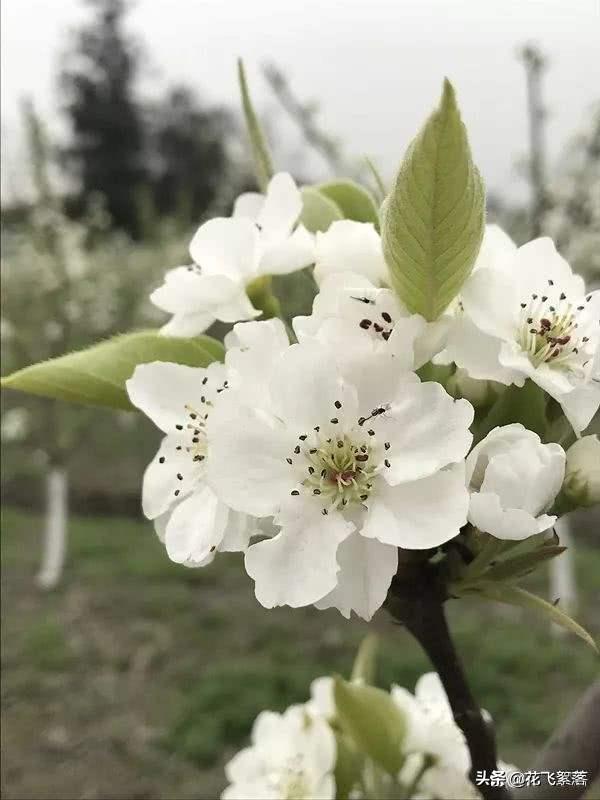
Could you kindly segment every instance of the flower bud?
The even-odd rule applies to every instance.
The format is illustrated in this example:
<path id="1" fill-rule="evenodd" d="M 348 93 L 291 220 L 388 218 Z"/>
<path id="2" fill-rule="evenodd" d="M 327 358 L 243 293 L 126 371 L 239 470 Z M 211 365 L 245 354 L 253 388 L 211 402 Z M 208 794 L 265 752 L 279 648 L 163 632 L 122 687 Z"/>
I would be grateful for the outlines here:
<path id="1" fill-rule="evenodd" d="M 567 451 L 566 473 L 563 488 L 563 493 L 567 499 L 577 507 L 587 507 L 600 503 L 600 438 L 595 435 L 589 435 L 577 440 Z"/>

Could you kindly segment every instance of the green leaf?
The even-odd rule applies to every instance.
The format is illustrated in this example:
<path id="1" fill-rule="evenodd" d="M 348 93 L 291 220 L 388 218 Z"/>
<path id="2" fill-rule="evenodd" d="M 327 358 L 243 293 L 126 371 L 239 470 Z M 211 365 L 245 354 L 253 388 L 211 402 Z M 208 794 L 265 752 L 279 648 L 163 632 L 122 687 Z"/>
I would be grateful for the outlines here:
<path id="1" fill-rule="evenodd" d="M 165 337 L 154 331 L 143 331 L 115 337 L 86 349 L 30 366 L 2 379 L 1 386 L 31 394 L 83 404 L 132 410 L 125 388 L 125 382 L 132 374 L 137 364 L 155 361 L 168 361 L 193 366 L 204 367 L 216 360 L 223 360 L 224 349 L 220 342 L 207 336 L 188 338 Z"/>
<path id="2" fill-rule="evenodd" d="M 485 215 L 485 199 L 483 182 L 472 160 L 465 127 L 461 119 L 452 85 L 446 79 L 440 106 L 428 120 L 409 148 L 390 193 L 384 204 L 382 219 L 382 237 L 384 253 L 396 292 L 410 311 L 421 314 L 429 321 L 437 319 L 460 290 L 471 271 L 479 250 L 484 231 Z"/>
<path id="3" fill-rule="evenodd" d="M 256 177 L 260 189 L 264 192 L 274 172 L 270 155 L 265 137 L 253 107 L 249 93 L 242 59 L 238 59 L 238 78 L 243 110 L 254 160 Z"/>
<path id="4" fill-rule="evenodd" d="M 495 402 L 475 431 L 474 438 L 474 444 L 478 443 L 492 430 L 496 427 L 518 422 L 538 434 L 544 441 L 547 429 L 546 407 L 547 396 L 537 384 L 528 379 L 522 387 L 512 385 L 506 388 Z"/>
<path id="5" fill-rule="evenodd" d="M 376 660 L 378 645 L 378 639 L 376 635 L 372 634 L 364 638 L 359 647 L 353 666 L 351 678 L 352 682 L 360 682 L 366 684 L 373 684 L 375 680 L 376 668 Z"/>
<path id="6" fill-rule="evenodd" d="M 335 678 L 334 693 L 338 720 L 342 728 L 354 742 L 358 750 L 364 753 L 382 767 L 388 773 L 395 776 L 403 762 L 402 744 L 405 736 L 406 726 L 404 716 L 389 694 L 377 688 L 344 681 L 340 678 Z"/>
<path id="7" fill-rule="evenodd" d="M 593 638 L 585 629 L 554 605 L 540 597 L 520 587 L 507 583 L 500 583 L 493 581 L 481 580 L 472 586 L 468 593 L 475 593 L 487 599 L 503 603 L 544 612 L 550 617 L 553 622 L 578 636 L 598 652 L 598 648 Z"/>
<path id="8" fill-rule="evenodd" d="M 376 188 L 376 197 L 381 203 L 385 198 L 387 191 L 382 176 L 372 160 L 368 157 L 365 157 L 365 162 L 372 175 Z"/>
<path id="9" fill-rule="evenodd" d="M 344 218 L 362 222 L 373 223 L 378 230 L 379 226 L 379 212 L 376 202 L 369 191 L 353 181 L 344 179 L 320 184 L 316 187 L 320 193 L 332 200 L 341 210 Z"/>
<path id="10" fill-rule="evenodd" d="M 337 800 L 347 800 L 351 792 L 361 781 L 364 758 L 361 753 L 357 752 L 355 748 L 351 746 L 349 739 L 338 731 L 334 731 L 337 746 L 335 772 L 336 796 Z"/>
<path id="11" fill-rule="evenodd" d="M 343 218 L 343 214 L 341 210 L 335 202 L 324 195 L 316 188 L 307 186 L 301 189 L 303 204 L 303 209 L 299 221 L 311 232 L 327 231 L 332 222 Z"/>
<path id="12" fill-rule="evenodd" d="M 486 570 L 484 575 L 485 579 L 499 580 L 512 579 L 523 576 L 531 571 L 541 563 L 557 556 L 564 552 L 567 548 L 563 546 L 553 545 L 549 545 L 527 553 L 510 558 L 503 559 Z"/>

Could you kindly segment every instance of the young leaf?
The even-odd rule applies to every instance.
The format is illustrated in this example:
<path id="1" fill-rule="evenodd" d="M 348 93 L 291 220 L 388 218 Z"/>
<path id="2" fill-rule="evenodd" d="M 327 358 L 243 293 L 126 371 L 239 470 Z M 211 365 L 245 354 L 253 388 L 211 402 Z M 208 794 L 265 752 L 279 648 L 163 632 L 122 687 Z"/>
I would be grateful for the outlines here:
<path id="1" fill-rule="evenodd" d="M 373 684 L 375 679 L 376 667 L 376 659 L 378 644 L 378 639 L 373 633 L 364 638 L 359 647 L 353 666 L 351 678 L 352 682 L 358 682 L 366 684 Z"/>
<path id="2" fill-rule="evenodd" d="M 472 160 L 465 127 L 461 119 L 452 85 L 446 79 L 440 105 L 409 147 L 391 191 L 384 204 L 382 218 L 382 236 L 384 253 L 396 292 L 410 311 L 421 314 L 429 321 L 437 319 L 459 291 L 472 270 L 483 237 L 485 217 L 485 203 L 483 182 Z"/>
<path id="3" fill-rule="evenodd" d="M 361 777 L 364 759 L 361 753 L 351 746 L 349 739 L 339 731 L 334 731 L 336 740 L 337 750 L 335 773 L 336 796 L 337 800 L 347 800 L 360 781 Z"/>
<path id="4" fill-rule="evenodd" d="M 224 350 L 220 342 L 207 336 L 191 338 L 177 338 L 163 336 L 153 331 L 142 331 L 115 337 L 92 347 L 27 367 L 2 379 L 1 386 L 36 395 L 84 404 L 132 410 L 125 388 L 126 379 L 130 378 L 137 364 L 155 361 L 168 361 L 193 366 L 204 367 L 216 360 L 223 360 Z"/>
<path id="5" fill-rule="evenodd" d="M 301 189 L 303 204 L 303 209 L 299 220 L 307 230 L 313 233 L 326 231 L 333 222 L 343 218 L 343 214 L 341 210 L 334 201 L 327 197 L 314 187 L 307 186 Z"/>
<path id="6" fill-rule="evenodd" d="M 553 545 L 549 545 L 527 553 L 510 558 L 502 559 L 487 570 L 484 575 L 485 579 L 499 580 L 512 579 L 523 576 L 532 570 L 541 563 L 557 556 L 564 552 L 567 548 L 563 546 Z"/>
<path id="7" fill-rule="evenodd" d="M 379 229 L 379 211 L 374 199 L 368 190 L 351 180 L 338 180 L 321 184 L 316 187 L 318 191 L 336 203 L 345 218 L 361 222 L 369 222 Z"/>
<path id="8" fill-rule="evenodd" d="M 336 677 L 334 687 L 334 693 L 338 720 L 342 728 L 356 744 L 358 750 L 364 753 L 376 762 L 390 775 L 395 775 L 401 767 L 403 760 L 402 746 L 406 729 L 406 723 L 403 715 L 388 693 L 376 688 L 348 682 Z"/>
<path id="9" fill-rule="evenodd" d="M 545 612 L 553 622 L 580 637 L 595 650 L 599 651 L 595 641 L 585 629 L 558 608 L 537 595 L 533 594 L 522 588 L 509 583 L 481 580 L 474 584 L 469 591 L 488 599 L 499 602 Z"/>
<path id="10" fill-rule="evenodd" d="M 238 78 L 244 115 L 254 160 L 256 177 L 260 189 L 264 192 L 273 174 L 273 167 L 266 140 L 253 107 L 249 93 L 243 61 L 238 58 Z"/>

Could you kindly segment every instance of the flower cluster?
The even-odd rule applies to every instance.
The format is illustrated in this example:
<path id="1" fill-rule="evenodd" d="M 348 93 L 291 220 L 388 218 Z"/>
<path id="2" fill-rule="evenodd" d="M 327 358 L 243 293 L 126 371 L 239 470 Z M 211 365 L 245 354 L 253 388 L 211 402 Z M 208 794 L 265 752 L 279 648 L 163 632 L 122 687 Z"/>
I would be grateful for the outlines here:
<path id="1" fill-rule="evenodd" d="M 311 699 L 306 703 L 290 707 L 282 714 L 269 711 L 261 712 L 254 723 L 250 746 L 237 753 L 225 767 L 229 784 L 221 796 L 226 800 L 245 800 L 252 797 L 276 800 L 307 799 L 334 800 L 343 786 L 345 796 L 356 798 L 402 797 L 408 800 L 479 798 L 479 794 L 469 779 L 471 759 L 464 736 L 454 721 L 446 695 L 437 674 L 428 672 L 417 681 L 414 695 L 403 687 L 393 686 L 389 694 L 358 683 L 345 684 L 345 693 L 337 692 L 334 679 L 327 677 L 316 679 L 311 686 Z M 359 698 L 363 691 L 376 693 L 383 707 L 388 708 L 402 730 L 397 740 L 397 753 L 392 754 L 394 765 L 392 773 L 381 765 L 378 752 L 355 738 L 345 722 L 344 696 L 346 692 Z M 366 729 L 371 722 L 366 712 L 363 723 Z"/>
<path id="2" fill-rule="evenodd" d="M 564 483 L 566 456 L 560 443 L 545 440 L 519 422 L 494 427 L 473 447 L 482 405 L 530 378 L 560 405 L 577 433 L 587 425 L 600 402 L 599 292 L 588 293 L 547 238 L 517 249 L 499 228 L 488 227 L 475 269 L 451 308 L 435 323 L 409 312 L 392 288 L 379 235 L 373 225 L 345 219 L 312 236 L 298 222 L 303 202 L 291 176 L 281 173 L 272 178 L 265 197 L 255 194 L 239 197 L 232 217 L 208 221 L 196 233 L 189 248 L 194 264 L 173 270 L 151 299 L 173 315 L 164 333 L 199 334 L 214 320 L 237 322 L 225 340 L 225 361 L 202 368 L 159 362 L 139 365 L 127 385 L 130 398 L 166 435 L 144 478 L 143 507 L 173 560 L 189 566 L 205 566 L 220 551 L 242 551 L 259 601 L 266 607 L 316 605 L 369 619 L 384 601 L 398 565 L 398 550 L 434 551 L 457 538 L 468 526 L 502 540 L 521 540 L 549 529 L 557 517 L 551 512 Z M 262 275 L 295 271 L 313 263 L 318 292 L 310 315 L 292 319 L 292 339 L 281 319 L 252 320 L 258 314 L 245 293 L 249 283 Z M 453 364 L 446 381 L 425 379 L 436 364 Z M 477 408 L 461 394 L 479 396 Z"/>

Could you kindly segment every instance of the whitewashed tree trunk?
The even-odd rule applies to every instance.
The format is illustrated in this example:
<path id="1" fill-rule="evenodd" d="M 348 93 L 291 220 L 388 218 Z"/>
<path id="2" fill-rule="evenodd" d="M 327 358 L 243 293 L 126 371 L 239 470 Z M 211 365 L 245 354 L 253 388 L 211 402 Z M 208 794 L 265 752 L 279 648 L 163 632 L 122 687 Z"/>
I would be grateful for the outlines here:
<path id="1" fill-rule="evenodd" d="M 577 612 L 578 601 L 574 557 L 574 542 L 572 537 L 568 518 L 562 518 L 556 522 L 555 527 L 560 539 L 560 544 L 568 548 L 565 552 L 550 561 L 550 601 L 560 600 L 560 609 L 572 616 Z M 563 628 L 552 623 L 552 632 L 555 637 L 561 637 L 567 633 Z"/>
<path id="2" fill-rule="evenodd" d="M 68 475 L 65 469 L 58 467 L 54 467 L 49 470 L 46 479 L 47 498 L 42 563 L 36 580 L 40 588 L 47 590 L 55 588 L 61 579 L 66 551 L 68 512 Z"/>

